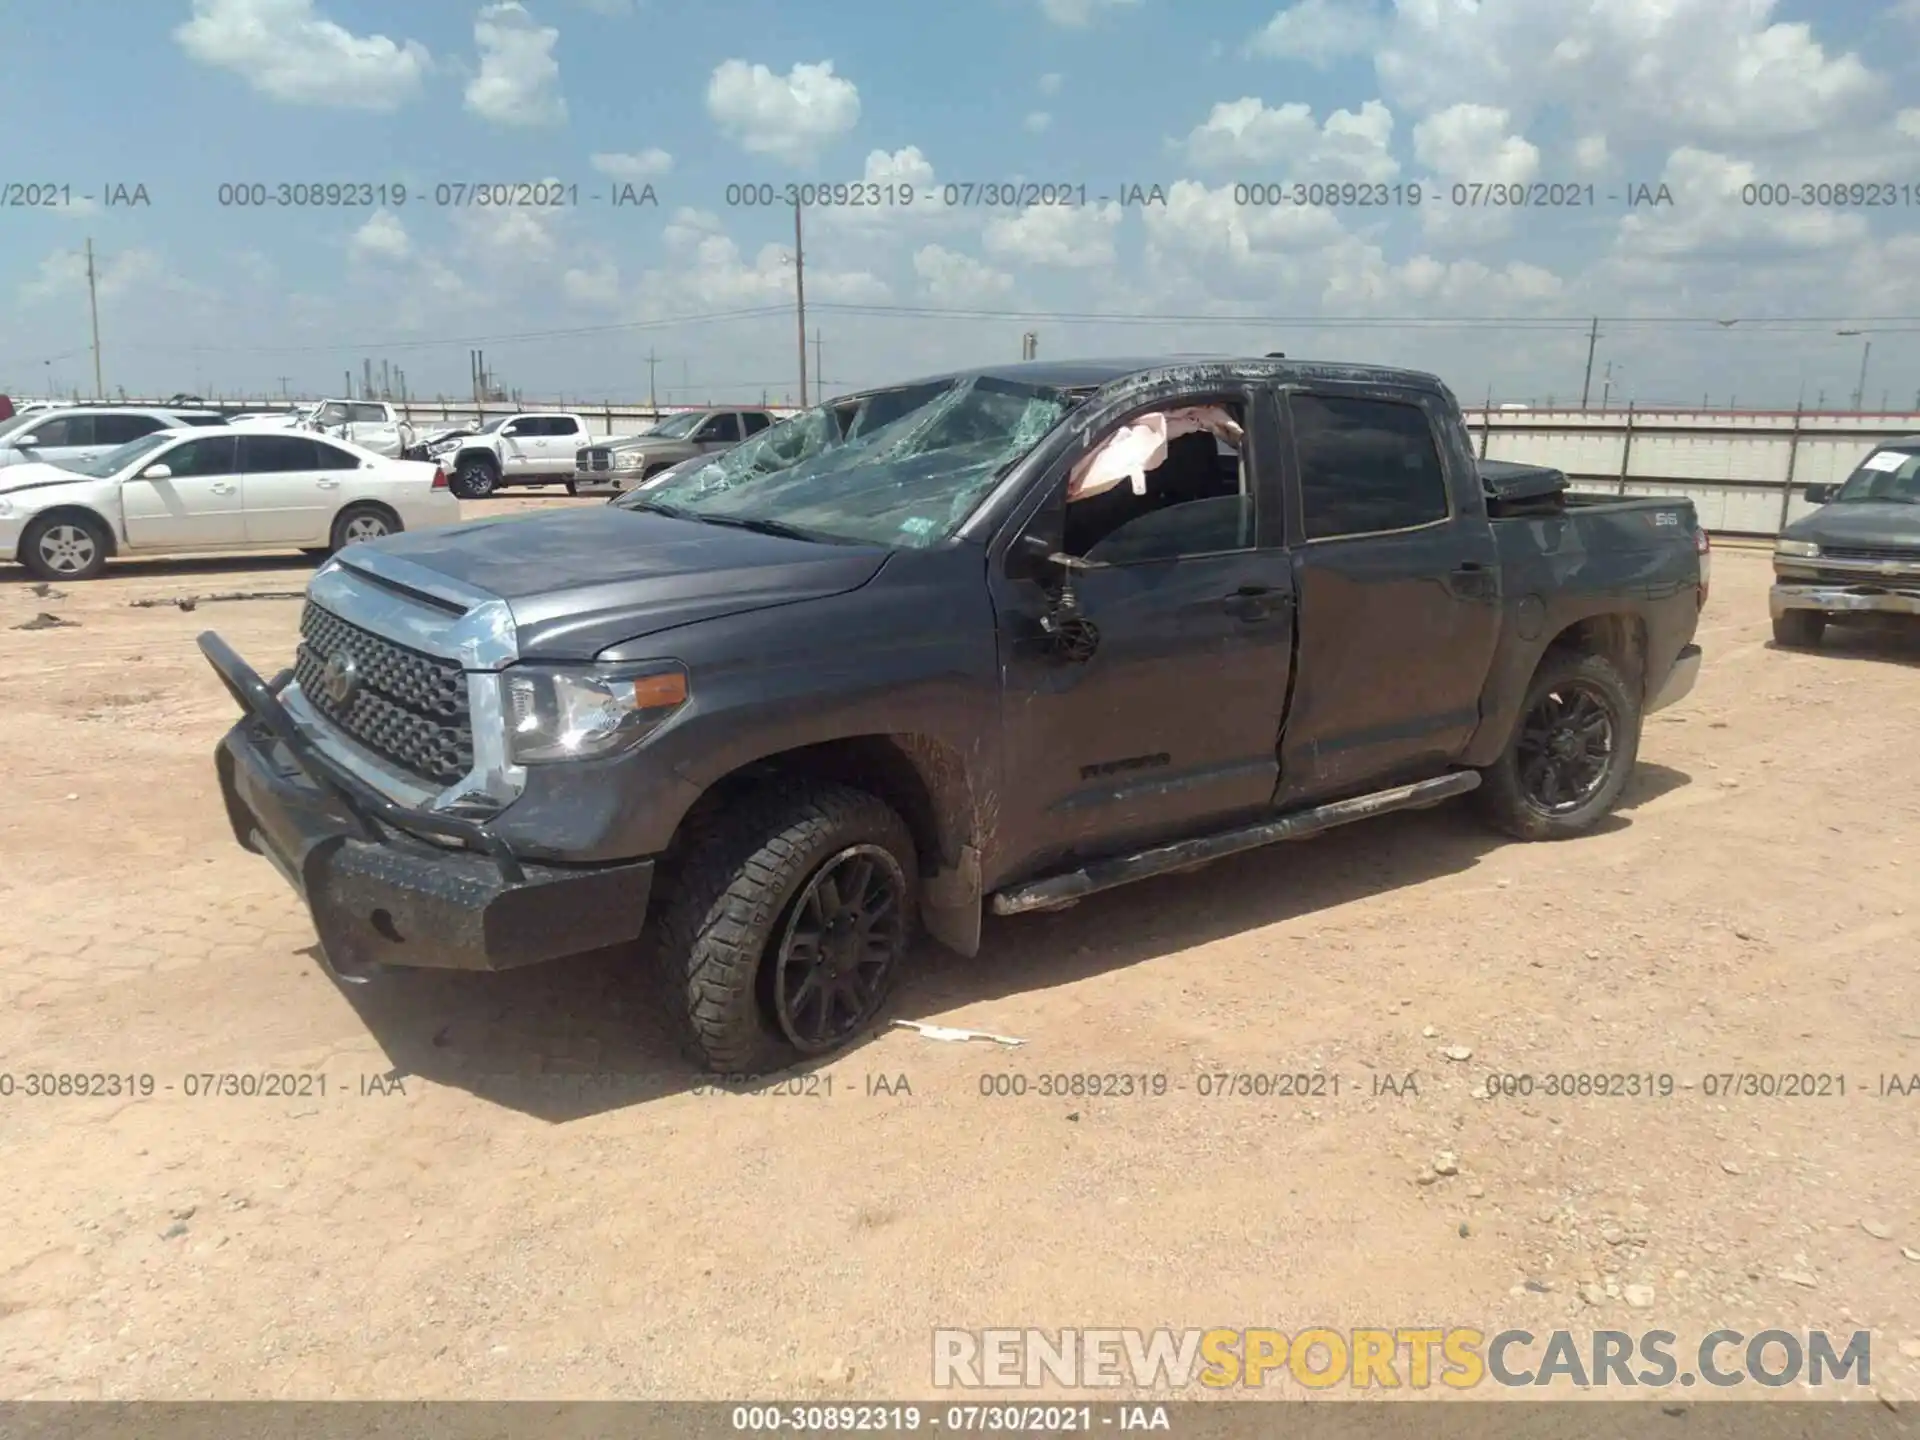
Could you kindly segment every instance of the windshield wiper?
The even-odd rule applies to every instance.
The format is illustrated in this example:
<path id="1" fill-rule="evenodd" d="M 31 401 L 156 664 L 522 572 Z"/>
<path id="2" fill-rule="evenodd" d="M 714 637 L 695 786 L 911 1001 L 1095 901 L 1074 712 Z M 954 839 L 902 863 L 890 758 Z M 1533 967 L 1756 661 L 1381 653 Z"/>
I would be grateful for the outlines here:
<path id="1" fill-rule="evenodd" d="M 677 518 L 686 518 L 699 522 L 732 527 L 787 538 L 818 542 L 823 538 L 815 533 L 780 521 L 729 515 L 715 515 L 697 512 L 680 511 Z"/>

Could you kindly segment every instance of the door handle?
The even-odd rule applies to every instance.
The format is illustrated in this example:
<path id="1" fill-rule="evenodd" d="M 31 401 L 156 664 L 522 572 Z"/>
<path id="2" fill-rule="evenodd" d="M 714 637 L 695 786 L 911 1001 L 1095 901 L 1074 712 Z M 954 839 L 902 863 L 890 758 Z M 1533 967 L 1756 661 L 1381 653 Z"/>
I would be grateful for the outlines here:
<path id="1" fill-rule="evenodd" d="M 1495 572 L 1479 562 L 1468 561 L 1460 564 L 1449 574 L 1446 581 L 1448 589 L 1457 596 L 1468 598 L 1486 598 L 1493 595 L 1495 584 Z"/>
<path id="2" fill-rule="evenodd" d="M 218 495 L 225 495 L 234 493 L 235 486 L 227 483 L 217 483 L 210 487 L 210 493 Z"/>
<path id="3" fill-rule="evenodd" d="M 328 489 L 337 488 L 340 483 L 337 479 L 323 478 L 316 482 L 318 488 Z"/>
<path id="4" fill-rule="evenodd" d="M 1277 610 L 1286 608 L 1291 602 L 1291 592 L 1274 587 L 1255 585 L 1243 585 L 1222 601 L 1222 608 L 1228 613 L 1249 622 L 1267 619 Z"/>

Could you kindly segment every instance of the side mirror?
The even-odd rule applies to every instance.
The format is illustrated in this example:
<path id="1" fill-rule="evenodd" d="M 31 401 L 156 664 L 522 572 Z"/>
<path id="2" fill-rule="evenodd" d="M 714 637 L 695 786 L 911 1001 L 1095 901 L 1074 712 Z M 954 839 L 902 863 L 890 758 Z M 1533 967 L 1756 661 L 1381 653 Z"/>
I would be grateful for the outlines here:
<path id="1" fill-rule="evenodd" d="M 1809 485 L 1803 488 L 1803 497 L 1808 503 L 1816 505 L 1824 505 L 1830 503 L 1837 486 L 1822 484 L 1820 485 Z"/>
<path id="2" fill-rule="evenodd" d="M 10 443 L 16 448 L 25 449 L 33 448 L 40 443 L 37 435 L 30 434 L 14 438 Z"/>
<path id="3" fill-rule="evenodd" d="M 152 480 L 160 480 L 169 478 L 173 475 L 170 467 L 164 463 L 157 463 L 148 467 L 141 472 L 141 478 Z"/>

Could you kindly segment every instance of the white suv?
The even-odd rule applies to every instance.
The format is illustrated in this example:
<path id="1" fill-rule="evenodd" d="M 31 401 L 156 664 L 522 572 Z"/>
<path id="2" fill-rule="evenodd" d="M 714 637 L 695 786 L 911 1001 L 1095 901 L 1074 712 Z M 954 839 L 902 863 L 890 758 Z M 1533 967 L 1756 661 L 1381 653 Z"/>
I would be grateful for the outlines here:
<path id="1" fill-rule="evenodd" d="M 0 423 L 0 467 L 35 462 L 61 463 L 91 461 L 129 442 L 166 429 L 223 425 L 223 418 L 218 413 L 132 407 L 69 407 L 64 409 L 31 412 Z"/>

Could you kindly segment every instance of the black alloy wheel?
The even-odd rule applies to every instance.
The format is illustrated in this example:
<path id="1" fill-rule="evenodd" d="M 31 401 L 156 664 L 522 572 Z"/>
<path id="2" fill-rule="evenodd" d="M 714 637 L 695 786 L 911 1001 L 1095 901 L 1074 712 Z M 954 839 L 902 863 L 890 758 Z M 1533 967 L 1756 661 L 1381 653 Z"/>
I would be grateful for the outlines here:
<path id="1" fill-rule="evenodd" d="M 1611 698 L 1599 686 L 1573 679 L 1541 695 L 1523 721 L 1517 744 L 1519 776 L 1526 801 L 1547 816 L 1560 816 L 1576 810 L 1592 799 L 1607 779 L 1615 754 L 1617 717 L 1611 711 Z"/>
<path id="2" fill-rule="evenodd" d="M 897 859 L 881 845 L 862 843 L 843 849 L 821 864 L 793 904 L 770 969 L 774 1016 L 787 1040 L 803 1054 L 820 1054 L 836 1048 L 870 1020 L 885 992 L 887 976 L 908 937 L 907 882 Z"/>

